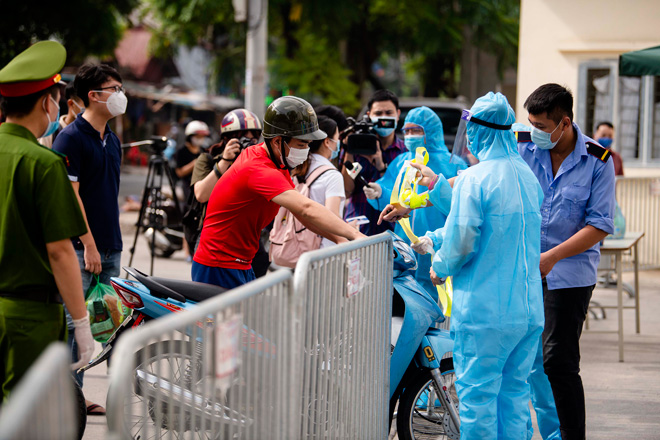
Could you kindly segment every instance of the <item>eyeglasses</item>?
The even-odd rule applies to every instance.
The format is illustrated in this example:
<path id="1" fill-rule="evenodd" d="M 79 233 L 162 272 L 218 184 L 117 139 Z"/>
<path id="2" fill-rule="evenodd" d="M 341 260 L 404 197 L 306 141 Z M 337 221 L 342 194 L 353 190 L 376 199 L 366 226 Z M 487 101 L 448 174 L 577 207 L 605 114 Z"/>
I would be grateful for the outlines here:
<path id="1" fill-rule="evenodd" d="M 401 130 L 404 132 L 404 135 L 423 135 L 425 134 L 424 129 L 420 126 L 408 126 L 410 127 L 405 127 Z"/>
<path id="2" fill-rule="evenodd" d="M 125 94 L 125 90 L 123 86 L 119 86 L 115 85 L 115 86 L 102 87 L 97 90 L 99 91 L 106 90 L 110 90 L 110 89 L 114 91 L 114 93 L 124 92 Z"/>

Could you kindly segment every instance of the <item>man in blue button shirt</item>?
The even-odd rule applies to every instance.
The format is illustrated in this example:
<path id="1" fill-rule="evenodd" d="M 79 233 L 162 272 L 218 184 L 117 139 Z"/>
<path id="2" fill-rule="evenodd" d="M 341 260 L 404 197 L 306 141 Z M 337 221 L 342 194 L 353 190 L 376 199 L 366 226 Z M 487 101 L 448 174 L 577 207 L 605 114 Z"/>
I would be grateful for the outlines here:
<path id="1" fill-rule="evenodd" d="M 124 113 L 128 101 L 123 90 L 121 77 L 115 69 L 107 65 L 86 64 L 80 68 L 74 80 L 76 95 L 84 102 L 85 111 L 62 131 L 54 141 L 53 148 L 68 157 L 67 172 L 80 206 L 84 218 L 88 226 L 88 232 L 74 240 L 83 282 L 83 292 L 87 292 L 94 275 L 98 275 L 101 283 L 108 284 L 111 277 L 120 275 L 122 241 L 119 219 L 118 193 L 120 177 L 121 147 L 119 139 L 107 124 L 109 120 Z M 103 408 L 88 402 L 88 413 L 95 415 L 105 414 Z M 76 379 L 81 387 L 83 378 L 82 373 L 76 375 Z M 75 355 L 77 348 L 70 339 L 70 344 Z"/>
<path id="2" fill-rule="evenodd" d="M 589 302 L 596 283 L 596 272 L 600 257 L 600 241 L 613 231 L 614 205 L 614 169 L 608 151 L 583 134 L 573 120 L 573 97 L 567 89 L 557 84 L 546 84 L 534 91 L 524 103 L 532 129 L 527 138 L 518 136 L 518 151 L 537 177 L 544 193 L 544 199 L 541 208 L 541 252 L 540 269 L 543 280 L 545 323 L 543 334 L 543 365 L 551 386 L 559 419 L 562 440 L 585 439 L 586 416 L 583 385 L 579 373 L 579 341 Z M 544 393 L 536 388 L 534 378 L 529 378 L 533 393 Z"/>

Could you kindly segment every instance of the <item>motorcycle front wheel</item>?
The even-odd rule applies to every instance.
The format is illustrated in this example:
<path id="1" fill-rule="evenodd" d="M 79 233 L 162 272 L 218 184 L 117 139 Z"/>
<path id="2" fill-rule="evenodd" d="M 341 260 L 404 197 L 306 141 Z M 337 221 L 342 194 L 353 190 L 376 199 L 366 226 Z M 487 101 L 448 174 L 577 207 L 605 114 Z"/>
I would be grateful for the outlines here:
<path id="1" fill-rule="evenodd" d="M 213 416 L 221 417 L 212 401 L 216 399 L 202 400 L 199 396 L 203 394 L 201 388 L 205 386 L 201 365 L 198 357 L 193 356 L 194 344 L 189 342 L 176 340 L 156 342 L 141 349 L 135 355 L 136 363 L 133 392 L 124 404 L 125 437 L 133 439 L 186 438 L 203 440 L 221 438 L 221 432 L 218 428 L 219 422 Z M 177 393 L 177 400 L 167 399 L 171 392 Z M 204 418 L 201 413 L 206 413 Z"/>
<path id="2" fill-rule="evenodd" d="M 438 395 L 430 370 L 423 370 L 406 387 L 400 399 L 396 417 L 398 438 L 408 440 L 444 439 L 456 440 L 460 439 L 460 433 L 451 422 L 449 412 L 441 405 Z M 451 359 L 443 359 L 443 364 L 441 372 L 454 404 L 458 407 L 458 399 L 455 387 L 455 375 Z"/>

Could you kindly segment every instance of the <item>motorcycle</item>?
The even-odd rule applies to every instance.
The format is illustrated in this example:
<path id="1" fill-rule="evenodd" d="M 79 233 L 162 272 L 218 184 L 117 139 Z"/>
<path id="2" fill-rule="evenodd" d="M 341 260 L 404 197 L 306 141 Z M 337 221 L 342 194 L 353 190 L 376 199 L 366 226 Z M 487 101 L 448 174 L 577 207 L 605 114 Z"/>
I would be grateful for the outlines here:
<path id="1" fill-rule="evenodd" d="M 141 415 L 146 403 L 151 421 L 158 424 L 156 431 L 166 436 L 169 431 L 181 429 L 176 423 L 169 422 L 167 416 L 173 409 L 168 407 L 162 398 L 162 393 L 171 390 L 183 391 L 180 401 L 188 416 L 201 411 L 223 414 L 224 420 L 239 426 L 246 423 L 245 418 L 218 402 L 202 402 L 194 393 L 195 388 L 194 379 L 202 377 L 201 353 L 202 343 L 194 337 L 189 341 L 178 340 L 156 342 L 142 348 L 136 354 L 136 359 L 142 361 L 135 368 L 134 398 L 127 402 L 125 407 L 128 423 L 126 437 L 137 439 L 143 437 L 144 421 Z M 133 268 L 124 267 L 122 269 L 138 281 L 112 277 L 110 283 L 124 305 L 132 310 L 131 315 L 125 319 L 108 340 L 102 352 L 86 366 L 82 367 L 79 371 L 86 371 L 110 359 L 114 347 L 125 331 L 137 328 L 152 320 L 157 319 L 170 313 L 182 311 L 195 306 L 200 302 L 228 291 L 224 288 L 208 284 L 149 276 Z M 190 421 L 186 420 L 186 430 L 189 430 Z M 171 382 L 162 377 L 175 377 Z M 200 438 L 206 438 L 204 433 L 199 432 Z M 171 375 L 167 374 L 167 370 L 177 373 Z M 178 407 L 173 413 L 180 412 Z"/>
<path id="2" fill-rule="evenodd" d="M 434 328 L 435 324 L 445 320 L 442 310 L 431 296 L 415 279 L 416 259 L 411 247 L 391 231 L 394 247 L 392 321 L 391 338 L 392 350 L 390 370 L 390 420 L 396 418 L 398 439 L 460 439 L 460 427 L 453 361 L 449 354 L 453 349 L 453 343 L 448 330 Z"/>
<path id="3" fill-rule="evenodd" d="M 436 329 L 435 324 L 445 319 L 441 309 L 426 290 L 415 280 L 416 258 L 410 246 L 390 231 L 394 245 L 392 324 L 392 350 L 390 372 L 390 425 L 395 417 L 399 439 L 445 438 L 460 439 L 460 425 L 452 357 L 446 357 L 454 348 L 448 330 Z M 83 371 L 94 367 L 110 357 L 112 347 L 123 332 L 170 313 L 193 307 L 199 302 L 227 291 L 217 286 L 194 282 L 151 277 L 135 269 L 123 267 L 136 281 L 112 277 L 111 284 L 125 305 L 133 310 L 132 315 L 124 321 L 108 341 L 104 349 Z M 181 341 L 162 341 L 143 347 L 135 358 L 143 361 L 136 368 L 135 402 L 142 407 L 144 399 L 148 400 L 150 418 L 156 422 L 154 403 L 159 401 L 149 392 L 154 388 L 166 389 L 181 384 L 166 384 L 151 373 L 156 370 L 154 365 L 166 359 L 170 365 L 174 354 L 179 364 L 171 367 L 183 372 L 179 381 L 189 390 L 191 377 L 199 377 L 200 365 L 191 365 L 194 351 L 201 350 L 200 343 L 185 343 Z M 224 413 L 235 424 L 249 423 L 238 412 L 223 408 L 216 413 Z M 132 422 L 131 438 L 139 438 L 141 423 Z M 200 406 L 191 396 L 190 401 L 182 402 L 185 409 Z M 142 412 L 132 410 L 130 405 L 126 405 L 127 414 L 134 415 Z M 165 429 L 176 429 L 163 421 Z M 168 412 L 165 406 L 159 411 Z M 217 407 L 221 403 L 211 403 Z"/>

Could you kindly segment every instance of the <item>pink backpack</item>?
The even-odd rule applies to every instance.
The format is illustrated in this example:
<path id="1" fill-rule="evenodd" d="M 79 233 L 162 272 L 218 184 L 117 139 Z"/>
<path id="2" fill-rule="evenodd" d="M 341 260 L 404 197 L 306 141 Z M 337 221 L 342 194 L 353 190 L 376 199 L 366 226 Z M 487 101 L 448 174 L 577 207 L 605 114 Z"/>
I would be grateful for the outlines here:
<path id="1" fill-rule="evenodd" d="M 308 229 L 286 208 L 281 206 L 274 220 L 273 227 L 270 233 L 270 241 L 271 241 L 269 253 L 270 261 L 280 266 L 295 268 L 297 262 L 300 256 L 304 252 L 319 249 L 321 243 L 322 237 Z M 298 183 L 297 178 L 294 177 L 295 190 L 305 196 L 309 197 L 310 188 L 316 179 L 326 172 L 336 168 L 326 165 L 317 168 L 311 173 L 304 183 Z"/>

